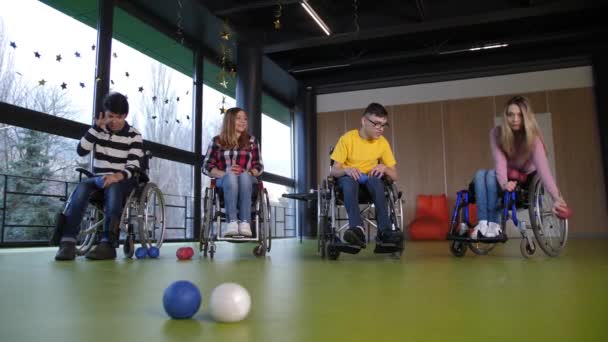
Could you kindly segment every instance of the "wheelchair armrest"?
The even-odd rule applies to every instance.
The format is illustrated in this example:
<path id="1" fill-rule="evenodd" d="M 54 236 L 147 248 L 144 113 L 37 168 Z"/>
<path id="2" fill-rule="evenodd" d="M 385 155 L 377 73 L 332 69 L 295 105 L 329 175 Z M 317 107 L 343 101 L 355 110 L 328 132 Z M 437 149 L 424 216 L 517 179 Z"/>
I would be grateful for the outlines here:
<path id="1" fill-rule="evenodd" d="M 74 170 L 77 172 L 79 172 L 81 178 L 83 174 L 89 178 L 95 177 L 95 175 L 93 173 L 86 169 L 81 167 L 79 167 Z"/>

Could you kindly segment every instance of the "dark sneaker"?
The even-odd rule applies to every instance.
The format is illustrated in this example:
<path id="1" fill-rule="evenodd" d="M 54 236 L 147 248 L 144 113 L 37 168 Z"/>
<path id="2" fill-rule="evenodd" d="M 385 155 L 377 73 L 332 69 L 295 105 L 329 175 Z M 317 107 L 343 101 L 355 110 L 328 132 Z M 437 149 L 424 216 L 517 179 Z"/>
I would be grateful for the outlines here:
<path id="1" fill-rule="evenodd" d="M 104 241 L 95 246 L 85 255 L 87 259 L 94 260 L 101 260 L 116 259 L 116 249 L 108 242 Z"/>
<path id="2" fill-rule="evenodd" d="M 65 241 L 59 243 L 59 249 L 56 254 L 55 256 L 55 260 L 58 261 L 67 261 L 74 260 L 76 255 L 76 243 L 72 241 Z"/>
<path id="3" fill-rule="evenodd" d="M 351 245 L 361 246 L 359 247 L 364 248 L 365 248 L 366 244 L 366 240 L 363 228 L 359 227 L 351 227 L 345 231 L 343 237 L 344 241 Z"/>
<path id="4" fill-rule="evenodd" d="M 401 231 L 395 230 L 380 230 L 378 233 L 378 239 L 380 243 L 391 244 L 396 244 L 400 243 L 403 239 L 403 234 Z"/>

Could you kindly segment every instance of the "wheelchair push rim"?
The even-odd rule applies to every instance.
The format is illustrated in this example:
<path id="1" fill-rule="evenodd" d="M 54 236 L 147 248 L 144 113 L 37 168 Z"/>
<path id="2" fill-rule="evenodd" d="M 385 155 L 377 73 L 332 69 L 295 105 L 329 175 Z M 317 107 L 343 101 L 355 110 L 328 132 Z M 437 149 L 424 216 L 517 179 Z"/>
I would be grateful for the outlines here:
<path id="1" fill-rule="evenodd" d="M 533 232 L 540 248 L 549 256 L 553 257 L 558 256 L 566 245 L 568 233 L 568 220 L 557 217 L 552 210 L 554 202 L 552 197 L 545 189 L 541 181 L 540 177 L 536 176 L 533 181 L 533 190 L 530 195 L 531 196 L 530 203 L 532 203 L 529 209 Z"/>

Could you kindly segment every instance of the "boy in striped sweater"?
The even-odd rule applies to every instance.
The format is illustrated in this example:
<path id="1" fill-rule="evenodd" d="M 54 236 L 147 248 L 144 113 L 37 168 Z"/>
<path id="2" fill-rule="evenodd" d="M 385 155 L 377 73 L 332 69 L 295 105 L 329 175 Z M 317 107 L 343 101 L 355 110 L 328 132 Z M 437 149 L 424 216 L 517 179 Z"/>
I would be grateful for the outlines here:
<path id="1" fill-rule="evenodd" d="M 103 99 L 103 111 L 96 118 L 94 124 L 80 141 L 77 147 L 77 153 L 82 157 L 93 151 L 93 172 L 98 177 L 88 178 L 82 181 L 71 195 L 62 214 L 64 218 L 58 226 L 56 234 L 60 235 L 59 248 L 55 260 L 74 260 L 76 253 L 76 238 L 79 232 L 80 224 L 90 196 L 92 192 L 100 188 L 104 191 L 104 228 L 99 244 L 86 254 L 86 258 L 94 260 L 115 259 L 118 239 L 120 217 L 122 213 L 124 200 L 136 185 L 134 174 L 138 172 L 140 167 L 140 160 L 143 156 L 143 142 L 141 134 L 127 123 L 126 119 L 129 109 L 129 105 L 126 97 L 119 93 L 110 93 Z"/>

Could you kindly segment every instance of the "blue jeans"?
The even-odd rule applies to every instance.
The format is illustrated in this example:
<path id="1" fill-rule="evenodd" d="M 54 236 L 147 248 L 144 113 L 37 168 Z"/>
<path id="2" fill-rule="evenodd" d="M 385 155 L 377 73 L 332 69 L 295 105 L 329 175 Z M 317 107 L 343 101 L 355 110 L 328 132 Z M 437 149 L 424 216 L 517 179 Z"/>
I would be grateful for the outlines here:
<path id="1" fill-rule="evenodd" d="M 497 207 L 497 182 L 495 170 L 480 170 L 476 172 L 474 180 L 475 192 L 477 207 L 477 212 L 478 220 L 486 220 L 489 222 L 493 222 L 498 223 L 499 215 Z"/>
<path id="2" fill-rule="evenodd" d="M 364 185 L 360 185 L 355 179 L 349 176 L 343 176 L 338 179 L 338 184 L 342 190 L 344 199 L 344 203 L 348 216 L 349 224 L 350 228 L 359 226 L 363 228 L 363 223 L 359 207 L 359 186 L 365 186 L 370 194 L 375 207 L 375 211 L 378 224 L 378 230 L 390 230 L 391 226 L 388 214 L 384 190 L 384 185 L 383 180 L 377 177 L 369 176 L 368 180 Z"/>
<path id="3" fill-rule="evenodd" d="M 228 170 L 223 177 L 217 180 L 217 186 L 223 189 L 224 195 L 224 202 L 226 213 L 228 217 L 228 222 L 237 221 L 237 202 L 238 204 L 238 220 L 245 222 L 251 222 L 251 213 L 253 185 L 257 183 L 257 179 L 245 171 L 238 176 Z"/>
<path id="4" fill-rule="evenodd" d="M 95 178 L 87 178 L 78 184 L 75 190 L 70 197 L 63 212 L 66 218 L 66 222 L 63 228 L 63 237 L 70 238 L 74 238 L 78 235 L 82 218 L 87 207 L 89 198 L 92 192 L 97 190 L 104 191 L 104 213 L 105 217 L 104 224 L 104 237 L 110 230 L 110 226 L 113 220 L 117 222 L 121 217 L 124 201 L 135 186 L 136 182 L 132 179 L 127 179 L 113 184 L 101 190 L 95 185 Z"/>

